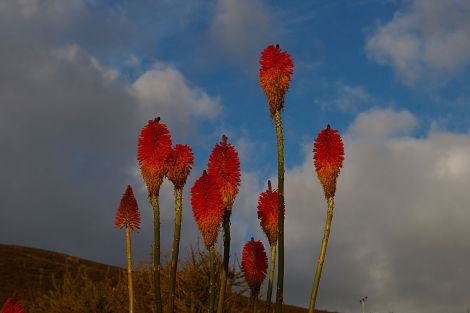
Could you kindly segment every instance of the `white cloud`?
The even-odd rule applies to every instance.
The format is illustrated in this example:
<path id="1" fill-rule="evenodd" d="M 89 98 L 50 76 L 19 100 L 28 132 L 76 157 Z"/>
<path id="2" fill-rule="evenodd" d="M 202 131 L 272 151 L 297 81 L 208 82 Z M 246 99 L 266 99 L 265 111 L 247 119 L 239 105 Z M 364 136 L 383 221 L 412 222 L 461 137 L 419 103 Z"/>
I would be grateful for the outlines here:
<path id="1" fill-rule="evenodd" d="M 468 288 L 461 288 L 468 283 L 470 255 L 470 231 L 468 227 L 470 195 L 467 190 L 470 183 L 470 134 L 449 133 L 443 130 L 432 130 L 423 139 L 410 136 L 418 122 L 411 112 L 373 109 L 359 114 L 343 136 L 345 147 L 345 161 L 338 182 L 332 230 L 318 298 L 318 307 L 343 312 L 357 310 L 359 298 L 369 296 L 368 308 L 372 311 L 436 312 L 450 312 L 463 308 L 470 296 Z M 285 223 L 286 263 L 285 302 L 307 306 L 321 242 L 326 214 L 326 204 L 321 186 L 314 170 L 311 148 L 308 148 L 303 164 L 285 171 L 286 217 Z M 250 200 L 239 205 L 246 209 L 246 220 L 251 221 L 257 217 L 247 208 L 255 206 L 256 197 L 265 182 L 251 183 L 243 196 Z M 258 227 L 258 236 L 265 240 L 256 222 L 249 222 L 250 227 Z M 271 181 L 277 182 L 277 175 Z"/>
<path id="2" fill-rule="evenodd" d="M 470 13 L 470 2 L 458 0 L 445 1 L 435 0 L 415 0 L 403 10 L 396 12 L 392 20 L 380 26 L 368 39 L 366 48 L 369 58 L 380 64 L 387 64 L 392 66 L 400 78 L 408 85 L 414 85 L 421 82 L 425 82 L 431 78 L 441 80 L 452 77 L 462 72 L 470 63 L 470 21 L 468 17 Z"/>
<path id="3" fill-rule="evenodd" d="M 414 116 L 408 111 L 404 110 L 397 112 L 389 109 L 385 110 L 379 109 L 372 109 L 369 111 L 360 113 L 354 122 L 350 126 L 348 131 L 351 135 L 363 138 L 375 138 L 384 139 L 392 136 L 409 134 L 417 126 L 417 122 Z"/>
<path id="4" fill-rule="evenodd" d="M 209 96 L 206 92 L 199 88 L 189 84 L 181 72 L 169 65 L 162 63 L 157 63 L 154 67 L 143 74 L 134 82 L 133 86 L 136 95 L 139 100 L 142 113 L 146 116 L 153 116 L 157 114 L 163 117 L 164 122 L 177 127 L 186 134 L 188 134 L 194 131 L 194 118 L 207 118 L 211 119 L 217 116 L 221 111 L 220 99 Z"/>

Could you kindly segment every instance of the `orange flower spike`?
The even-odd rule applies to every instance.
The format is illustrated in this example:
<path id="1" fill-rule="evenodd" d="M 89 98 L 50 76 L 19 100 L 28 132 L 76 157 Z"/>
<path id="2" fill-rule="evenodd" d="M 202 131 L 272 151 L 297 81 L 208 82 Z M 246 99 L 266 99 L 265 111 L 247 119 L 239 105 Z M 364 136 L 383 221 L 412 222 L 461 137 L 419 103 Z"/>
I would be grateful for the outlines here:
<path id="1" fill-rule="evenodd" d="M 329 124 L 328 124 L 326 129 L 322 130 L 315 141 L 313 150 L 314 154 L 314 163 L 318 177 L 324 189 L 325 197 L 327 198 L 334 197 L 336 189 L 336 181 L 343 163 L 344 157 L 344 146 L 338 131 L 331 128 Z"/>
<path id="2" fill-rule="evenodd" d="M 234 200 L 238 192 L 238 189 L 240 185 L 240 163 L 238 154 L 234 147 L 227 143 L 227 137 L 223 134 L 221 142 L 216 144 L 210 156 L 208 163 L 208 173 L 216 177 L 217 179 L 217 184 L 220 188 L 224 207 L 230 210 L 232 208 Z"/>
<path id="3" fill-rule="evenodd" d="M 0 312 L 3 313 L 25 313 L 25 312 L 21 305 L 19 301 L 16 301 L 11 297 L 7 299 Z"/>
<path id="4" fill-rule="evenodd" d="M 125 192 L 122 197 L 121 201 L 115 217 L 115 227 L 119 228 L 128 227 L 133 231 L 137 232 L 140 227 L 141 220 L 137 202 L 134 196 L 133 191 L 130 185 L 128 185 Z"/>
<path id="5" fill-rule="evenodd" d="M 166 125 L 160 122 L 160 118 L 158 117 L 153 120 L 149 120 L 147 125 L 142 129 L 138 141 L 138 151 L 137 156 L 143 178 L 148 188 L 149 194 L 153 194 L 158 195 L 163 178 L 167 172 L 166 161 L 168 155 L 171 151 L 171 147 L 172 143 L 170 133 Z"/>
<path id="6" fill-rule="evenodd" d="M 174 149 L 172 149 L 167 158 L 167 166 L 168 170 L 167 175 L 168 179 L 172 182 L 177 189 L 183 188 L 189 175 L 193 165 L 194 165 L 194 156 L 191 147 L 187 145 L 176 144 Z"/>
<path id="7" fill-rule="evenodd" d="M 194 217 L 203 237 L 205 244 L 208 249 L 214 245 L 218 235 L 223 217 L 224 210 L 221 198 L 220 190 L 215 177 L 204 171 L 202 176 L 195 182 L 191 190 L 191 203 Z"/>
<path id="8" fill-rule="evenodd" d="M 261 241 L 255 241 L 252 237 L 244 246 L 242 254 L 242 270 L 244 274 L 246 282 L 247 282 L 251 289 L 253 294 L 258 294 L 261 286 L 266 276 L 268 264 L 267 263 L 267 256 L 263 245 Z"/>
<path id="9" fill-rule="evenodd" d="M 290 80 L 293 73 L 293 62 L 291 57 L 287 52 L 283 52 L 279 47 L 279 45 L 269 45 L 261 54 L 260 62 L 261 66 L 259 73 L 259 81 L 267 97 L 270 108 L 271 115 L 272 117 L 277 110 L 282 110 L 284 103 L 284 97 L 289 87 Z"/>
<path id="10" fill-rule="evenodd" d="M 271 188 L 271 181 L 268 181 L 268 189 L 264 192 L 260 193 L 258 201 L 258 219 L 260 220 L 260 224 L 268 239 L 271 246 L 275 245 L 277 241 L 278 233 L 278 191 Z"/>

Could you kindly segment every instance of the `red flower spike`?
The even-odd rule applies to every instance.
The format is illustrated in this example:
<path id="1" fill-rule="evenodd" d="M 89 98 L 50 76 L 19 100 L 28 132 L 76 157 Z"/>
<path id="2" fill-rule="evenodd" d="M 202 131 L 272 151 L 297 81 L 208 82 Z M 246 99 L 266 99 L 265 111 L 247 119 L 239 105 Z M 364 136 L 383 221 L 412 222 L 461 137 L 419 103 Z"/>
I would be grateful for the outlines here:
<path id="1" fill-rule="evenodd" d="M 11 297 L 7 299 L 0 312 L 3 313 L 25 313 L 25 312 L 21 305 L 19 301 L 16 301 Z"/>
<path id="2" fill-rule="evenodd" d="M 222 205 L 220 190 L 217 184 L 214 176 L 208 174 L 205 170 L 202 175 L 195 183 L 191 190 L 191 203 L 194 217 L 203 237 L 205 244 L 208 249 L 214 245 L 220 229 L 224 211 L 223 204 Z"/>
<path id="3" fill-rule="evenodd" d="M 327 198 L 334 197 L 336 189 L 336 181 L 343 163 L 344 157 L 344 147 L 340 136 L 337 130 L 332 129 L 329 124 L 328 124 L 326 129 L 322 130 L 315 141 L 313 150 L 314 154 L 314 163 L 318 177 L 324 189 L 325 197 Z"/>
<path id="4" fill-rule="evenodd" d="M 122 197 L 120 204 L 115 217 L 115 227 L 121 228 L 126 227 L 130 227 L 131 230 L 137 232 L 137 229 L 140 229 L 140 225 L 141 221 L 140 214 L 138 208 L 137 202 L 134 196 L 133 191 L 130 185 L 128 185 L 125 192 Z"/>
<path id="5" fill-rule="evenodd" d="M 264 280 L 266 275 L 268 266 L 267 261 L 267 256 L 263 245 L 261 241 L 255 241 L 252 237 L 244 246 L 242 254 L 242 270 L 244 274 L 246 281 L 252 290 L 252 294 L 257 295 Z"/>
<path id="6" fill-rule="evenodd" d="M 142 129 L 138 141 L 138 151 L 137 156 L 143 178 L 147 186 L 149 193 L 158 195 L 161 184 L 167 171 L 166 162 L 167 157 L 171 150 L 172 140 L 168 129 L 165 124 L 160 123 L 160 118 L 158 117 L 153 120 L 149 120 L 147 125 Z"/>
<path id="7" fill-rule="evenodd" d="M 168 179 L 174 184 L 175 188 L 183 188 L 189 175 L 193 165 L 194 165 L 194 158 L 191 147 L 187 145 L 176 144 L 174 150 L 173 148 L 167 158 L 167 166 L 168 170 L 167 175 Z"/>
<path id="8" fill-rule="evenodd" d="M 271 188 L 271 181 L 268 181 L 268 189 L 264 192 L 260 193 L 258 201 L 258 219 L 260 219 L 260 224 L 267 237 L 270 244 L 272 246 L 276 244 L 278 236 L 278 191 Z M 285 207 L 284 209 L 284 216 L 285 214 Z"/>
<path id="9" fill-rule="evenodd" d="M 217 185 L 220 186 L 220 190 L 224 207 L 230 210 L 232 208 L 234 200 L 238 192 L 238 188 L 240 185 L 240 163 L 238 154 L 232 145 L 227 143 L 227 137 L 223 134 L 221 143 L 217 143 L 213 149 L 208 162 L 208 170 L 209 174 L 215 176 L 217 180 Z"/>
<path id="10" fill-rule="evenodd" d="M 291 57 L 287 52 L 283 52 L 279 47 L 279 45 L 268 45 L 261 54 L 260 62 L 261 66 L 259 73 L 259 81 L 267 97 L 268 103 L 269 103 L 271 116 L 273 116 L 276 111 L 282 109 L 284 104 L 284 97 L 289 87 L 290 80 L 293 73 L 293 62 Z"/>

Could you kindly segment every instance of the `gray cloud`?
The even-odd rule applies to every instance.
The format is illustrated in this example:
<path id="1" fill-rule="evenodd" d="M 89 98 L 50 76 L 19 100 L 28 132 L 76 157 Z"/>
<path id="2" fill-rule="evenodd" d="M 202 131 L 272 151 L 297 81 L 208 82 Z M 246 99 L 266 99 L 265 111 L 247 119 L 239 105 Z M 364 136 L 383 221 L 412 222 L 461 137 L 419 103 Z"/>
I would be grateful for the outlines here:
<path id="1" fill-rule="evenodd" d="M 268 6 L 261 0 L 244 0 L 240 1 L 232 0 L 218 0 L 210 32 L 211 37 L 213 40 L 213 48 L 224 54 L 228 59 L 233 58 L 246 66 L 248 60 L 254 60 L 249 63 L 250 68 L 257 67 L 256 62 L 258 61 L 260 51 L 278 37 L 279 27 L 274 21 L 274 14 Z"/>
<path id="2" fill-rule="evenodd" d="M 141 127 L 158 113 L 167 124 L 175 140 L 198 136 L 198 124 L 217 115 L 220 110 L 220 102 L 189 82 L 182 73 L 172 66 L 161 63 L 140 76 L 134 84 L 122 80 L 117 72 L 105 66 L 96 58 L 78 44 L 54 35 L 62 23 L 65 28 L 87 10 L 80 2 L 3 1 L 0 6 L 0 107 L 0 170 L 3 178 L 0 182 L 0 197 L 4 200 L 0 210 L 0 218 L 4 224 L 0 231 L 0 241 L 45 248 L 113 264 L 123 264 L 123 234 L 113 228 L 114 215 L 127 183 L 135 187 L 144 220 L 140 238 L 134 246 L 139 259 L 147 259 L 152 240 L 151 215 L 145 192 L 140 189 L 141 179 L 135 175 L 136 157 L 136 143 Z M 165 184 L 166 192 L 162 202 L 166 208 L 173 208 L 171 186 Z M 174 82 L 163 90 L 158 86 L 166 81 Z M 175 112 L 186 111 L 183 118 L 175 119 Z M 168 228 L 170 217 L 162 223 Z M 188 197 L 185 193 L 186 207 Z"/>
<path id="3" fill-rule="evenodd" d="M 369 38 L 366 45 L 366 50 L 369 58 L 380 64 L 391 65 L 403 82 L 409 85 L 415 85 L 433 79 L 435 83 L 442 84 L 444 78 L 449 79 L 464 71 L 470 63 L 470 23 L 468 17 L 470 10 L 470 2 L 464 1 L 414 0 L 402 10 L 396 12 L 392 20 L 380 26 Z"/>

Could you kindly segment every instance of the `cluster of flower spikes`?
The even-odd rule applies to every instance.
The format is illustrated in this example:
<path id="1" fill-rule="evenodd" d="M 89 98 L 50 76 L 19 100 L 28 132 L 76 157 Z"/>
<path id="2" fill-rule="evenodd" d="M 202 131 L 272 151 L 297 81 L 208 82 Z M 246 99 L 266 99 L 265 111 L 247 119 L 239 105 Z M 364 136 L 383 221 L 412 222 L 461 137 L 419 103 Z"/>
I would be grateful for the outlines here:
<path id="1" fill-rule="evenodd" d="M 11 297 L 7 299 L 0 312 L 1 313 L 25 313 L 25 312 L 21 305 L 19 301 L 16 301 Z"/>
<path id="2" fill-rule="evenodd" d="M 187 145 L 176 144 L 169 154 L 166 161 L 168 171 L 166 175 L 170 181 L 174 184 L 175 188 L 180 189 L 184 186 L 192 168 L 194 164 L 194 156 L 191 147 Z"/>
<path id="3" fill-rule="evenodd" d="M 260 224 L 267 237 L 270 244 L 272 246 L 276 244 L 278 236 L 278 191 L 271 188 L 271 181 L 268 181 L 268 190 L 260 193 L 258 201 L 258 210 L 257 214 L 260 221 Z M 284 207 L 284 216 L 285 214 L 285 205 Z"/>
<path id="4" fill-rule="evenodd" d="M 264 280 L 266 276 L 268 264 L 267 263 L 267 256 L 263 245 L 261 241 L 255 241 L 252 237 L 244 246 L 242 254 L 242 270 L 244 274 L 245 279 L 249 286 L 251 290 L 253 295 L 257 295 Z"/>
<path id="5" fill-rule="evenodd" d="M 284 104 L 284 97 L 289 87 L 290 80 L 293 73 L 293 62 L 291 57 L 287 52 L 283 52 L 279 47 L 279 45 L 270 45 L 261 53 L 261 57 L 259 62 L 261 66 L 259 73 L 259 81 L 266 95 L 270 108 L 271 116 L 274 116 L 275 112 L 282 109 Z"/>
<path id="6" fill-rule="evenodd" d="M 149 120 L 147 125 L 142 129 L 138 141 L 138 151 L 137 156 L 143 178 L 147 186 L 150 195 L 158 195 L 163 179 L 167 172 L 166 160 L 172 149 L 171 147 L 172 143 L 170 133 L 166 125 L 160 122 L 160 118 L 158 117 L 153 120 Z"/>
<path id="7" fill-rule="evenodd" d="M 125 192 L 122 197 L 120 204 L 115 217 L 115 227 L 121 228 L 125 227 L 129 227 L 133 231 L 137 232 L 140 227 L 141 220 L 137 202 L 134 196 L 133 191 L 130 185 L 128 185 Z"/>
<path id="8" fill-rule="evenodd" d="M 217 178 L 217 184 L 220 188 L 223 204 L 226 209 L 231 210 L 235 198 L 238 192 L 238 189 L 240 185 L 240 163 L 238 154 L 232 145 L 227 143 L 227 137 L 223 134 L 221 142 L 216 144 L 210 156 L 208 163 L 208 173 Z"/>
<path id="9" fill-rule="evenodd" d="M 329 123 L 326 128 L 320 132 L 314 143 L 314 164 L 319 179 L 323 187 L 326 199 L 334 197 L 336 189 L 336 181 L 344 160 L 344 146 L 338 131 L 331 128 Z"/>
<path id="10" fill-rule="evenodd" d="M 191 189 L 191 204 L 196 223 L 202 234 L 205 244 L 208 249 L 214 245 L 220 229 L 223 216 L 224 210 L 219 187 L 216 179 L 213 175 L 209 175 L 204 169 L 203 175 L 196 181 Z"/>

